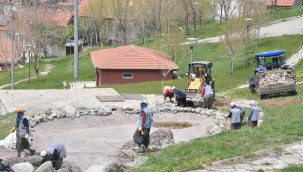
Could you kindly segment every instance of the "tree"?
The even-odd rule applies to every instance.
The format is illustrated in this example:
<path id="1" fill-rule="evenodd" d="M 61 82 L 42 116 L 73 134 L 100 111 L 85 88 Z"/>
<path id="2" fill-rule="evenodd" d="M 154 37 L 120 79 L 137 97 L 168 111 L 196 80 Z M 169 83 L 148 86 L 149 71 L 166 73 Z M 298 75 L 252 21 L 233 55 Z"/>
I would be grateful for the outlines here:
<path id="1" fill-rule="evenodd" d="M 91 47 L 93 43 L 93 38 L 98 48 L 99 44 L 99 39 L 101 44 L 102 44 L 102 36 L 103 30 L 107 30 L 107 27 L 103 26 L 105 22 L 107 15 L 105 7 L 108 5 L 112 5 L 107 2 L 108 1 L 92 0 L 94 1 L 90 1 L 88 5 L 86 5 L 84 10 L 85 16 L 83 16 L 82 20 L 80 20 L 80 27 L 86 34 L 88 40 L 89 40 Z"/>
<path id="2" fill-rule="evenodd" d="M 277 8 L 277 0 L 270 0 L 271 3 L 270 8 L 272 12 L 272 10 L 273 8 L 276 12 Z"/>
<path id="3" fill-rule="evenodd" d="M 23 36 L 26 43 L 32 45 L 31 53 L 32 57 L 32 63 L 33 63 L 37 79 L 39 80 L 40 61 L 44 55 L 46 58 L 48 55 L 49 48 L 55 45 L 60 44 L 64 42 L 61 37 L 61 31 L 54 21 L 52 19 L 55 13 L 47 8 L 46 6 L 41 5 L 31 4 L 31 7 L 24 7 L 23 11 L 16 18 L 17 26 L 17 30 L 21 33 L 23 33 Z"/>
<path id="4" fill-rule="evenodd" d="M 222 29 L 224 37 L 220 39 L 229 51 L 230 60 L 231 66 L 230 77 L 232 77 L 232 75 L 235 69 L 235 64 L 236 58 L 240 53 L 241 55 L 241 50 L 243 49 L 243 45 L 242 42 L 243 38 L 244 30 L 241 30 L 241 29 L 243 25 L 243 19 L 241 18 L 236 18 L 232 19 L 229 19 L 231 20 L 225 22 L 223 26 L 222 24 Z"/>
<path id="5" fill-rule="evenodd" d="M 218 4 L 219 6 L 220 13 L 218 17 L 220 18 L 220 22 L 222 22 L 222 20 L 227 21 L 231 18 L 234 17 L 235 17 L 239 14 L 236 13 L 239 5 L 241 1 L 242 0 L 216 0 L 214 4 Z"/>

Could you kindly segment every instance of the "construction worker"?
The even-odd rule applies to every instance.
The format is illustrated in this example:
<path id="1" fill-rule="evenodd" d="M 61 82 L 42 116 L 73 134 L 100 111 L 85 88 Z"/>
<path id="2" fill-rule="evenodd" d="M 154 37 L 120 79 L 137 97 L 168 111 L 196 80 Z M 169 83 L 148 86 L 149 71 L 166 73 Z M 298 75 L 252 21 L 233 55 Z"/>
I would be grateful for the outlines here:
<path id="1" fill-rule="evenodd" d="M 171 103 L 172 101 L 173 96 L 174 98 L 174 93 L 173 88 L 174 88 L 176 87 L 165 86 L 163 89 L 164 102 L 165 100 L 166 102 L 166 98 L 169 97 L 170 101 Z"/>
<path id="2" fill-rule="evenodd" d="M 55 144 L 50 144 L 46 150 L 41 152 L 40 154 L 41 162 L 44 163 L 46 161 L 51 161 L 54 169 L 57 170 L 61 168 L 63 163 L 63 158 L 66 158 L 67 153 L 64 145 L 60 143 L 53 143 Z"/>
<path id="3" fill-rule="evenodd" d="M 238 103 L 234 103 L 235 107 L 239 109 L 240 109 L 241 113 L 240 114 L 241 124 L 241 126 L 245 115 L 245 108 L 241 105 Z"/>
<path id="4" fill-rule="evenodd" d="M 241 120 L 240 115 L 241 111 L 240 109 L 236 107 L 234 102 L 231 102 L 230 105 L 231 109 L 229 114 L 228 117 L 229 119 L 230 117 L 231 123 L 231 130 L 237 130 L 241 128 Z"/>
<path id="5" fill-rule="evenodd" d="M 28 139 L 29 139 L 29 122 L 25 115 L 24 110 L 23 108 L 19 107 L 17 110 L 16 124 L 14 128 L 10 131 L 13 132 L 16 130 L 16 142 L 17 156 L 20 157 L 21 155 L 21 151 L 24 151 L 22 150 L 27 149 L 30 153 L 31 157 L 33 154 L 34 156 L 35 150 L 31 149 L 30 146 Z"/>
<path id="6" fill-rule="evenodd" d="M 138 146 L 138 151 L 139 153 L 143 153 L 147 151 L 150 141 L 150 128 L 153 127 L 153 114 L 147 103 L 143 101 L 141 101 L 140 104 L 141 109 L 141 113 L 140 113 L 137 125 L 137 129 L 134 135 L 134 139 L 136 143 Z"/>
<path id="7" fill-rule="evenodd" d="M 174 88 L 173 90 L 176 95 L 177 106 L 185 107 L 186 105 L 186 93 L 177 89 L 178 88 Z"/>
<path id="8" fill-rule="evenodd" d="M 250 109 L 250 113 L 248 119 L 250 128 L 251 127 L 257 127 L 258 122 L 260 114 L 260 108 L 257 106 L 255 101 L 251 101 L 250 104 L 251 108 Z"/>
<path id="9" fill-rule="evenodd" d="M 206 108 L 210 109 L 215 98 L 213 89 L 212 89 L 210 85 L 208 85 L 205 81 L 204 86 L 202 89 L 202 95 L 204 102 L 204 108 Z"/>

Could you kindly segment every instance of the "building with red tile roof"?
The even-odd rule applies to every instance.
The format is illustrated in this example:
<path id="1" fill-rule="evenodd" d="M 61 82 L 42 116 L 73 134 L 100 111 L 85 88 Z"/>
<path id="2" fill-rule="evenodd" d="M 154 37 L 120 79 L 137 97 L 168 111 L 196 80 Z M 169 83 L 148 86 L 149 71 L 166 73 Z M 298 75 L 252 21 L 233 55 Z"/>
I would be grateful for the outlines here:
<path id="1" fill-rule="evenodd" d="M 0 38 L 0 71 L 3 70 L 10 69 L 11 67 L 11 59 L 12 61 L 11 54 L 11 40 L 6 38 Z M 19 60 L 20 56 L 15 54 L 14 55 L 14 59 L 15 67 L 19 65 L 16 65 L 18 60 Z M 16 48 L 17 50 L 16 44 L 15 42 L 14 45 L 14 51 L 16 54 Z"/>
<path id="2" fill-rule="evenodd" d="M 53 21 L 56 22 L 57 25 L 64 28 L 67 27 L 68 24 L 73 23 L 73 13 L 65 12 L 57 12 L 52 18 Z"/>
<path id="3" fill-rule="evenodd" d="M 299 4 L 303 3 L 303 0 L 277 0 L 277 4 L 276 5 L 282 7 L 291 7 L 297 5 L 301 5 Z M 275 4 L 273 4 L 275 0 L 266 0 L 266 5 L 270 6 L 274 5 Z"/>
<path id="4" fill-rule="evenodd" d="M 102 50 L 91 52 L 91 58 L 94 66 L 96 70 L 97 80 L 97 86 L 109 84 L 119 84 L 134 83 L 152 81 L 162 80 L 163 76 L 161 73 L 162 70 L 170 70 L 169 74 L 167 75 L 165 79 L 173 79 L 173 72 L 179 69 L 178 67 L 171 59 L 166 53 L 161 52 L 146 48 L 133 45 L 129 45 L 115 48 Z"/>

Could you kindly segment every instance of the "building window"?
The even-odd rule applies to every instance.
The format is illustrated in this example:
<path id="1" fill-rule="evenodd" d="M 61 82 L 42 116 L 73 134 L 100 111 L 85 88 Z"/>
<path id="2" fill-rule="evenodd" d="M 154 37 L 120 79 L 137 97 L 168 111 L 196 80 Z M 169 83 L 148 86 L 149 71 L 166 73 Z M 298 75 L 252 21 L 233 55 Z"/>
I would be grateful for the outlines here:
<path id="1" fill-rule="evenodd" d="M 123 79 L 133 79 L 133 73 L 123 73 L 122 76 Z"/>

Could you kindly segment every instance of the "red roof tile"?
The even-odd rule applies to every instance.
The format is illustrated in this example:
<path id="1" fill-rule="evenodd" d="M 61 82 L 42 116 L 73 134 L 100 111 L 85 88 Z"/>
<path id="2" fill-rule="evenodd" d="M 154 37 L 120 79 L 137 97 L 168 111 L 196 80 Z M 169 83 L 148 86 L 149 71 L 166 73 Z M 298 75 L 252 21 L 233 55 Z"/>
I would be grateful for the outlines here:
<path id="1" fill-rule="evenodd" d="M 277 0 L 277 6 L 293 6 L 295 2 L 295 0 Z M 267 0 L 266 3 L 266 5 L 270 5 L 269 6 L 273 5 L 274 0 Z"/>
<path id="2" fill-rule="evenodd" d="M 4 38 L 0 38 L 0 63 L 6 64 L 4 63 L 10 64 L 11 62 L 11 41 L 8 39 Z M 20 57 L 19 52 L 18 54 L 19 50 L 16 43 L 14 43 L 14 60 L 17 61 Z"/>
<path id="3" fill-rule="evenodd" d="M 91 57 L 95 68 L 102 69 L 166 69 L 179 70 L 178 66 L 174 63 L 168 55 L 162 52 L 157 51 L 150 49 L 133 45 L 128 45 L 130 46 L 125 46 L 109 49 L 102 50 L 91 52 Z"/>
<path id="4" fill-rule="evenodd" d="M 58 26 L 63 27 L 67 27 L 67 25 L 71 22 L 72 22 L 73 17 L 73 13 L 59 12 L 55 14 L 56 15 L 52 17 L 52 20 L 57 23 Z"/>

